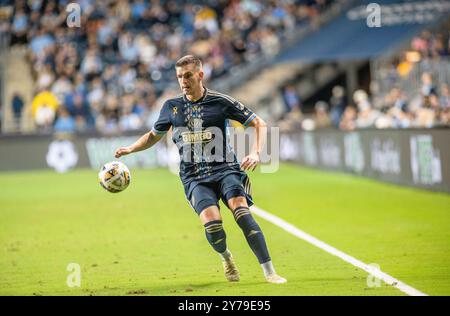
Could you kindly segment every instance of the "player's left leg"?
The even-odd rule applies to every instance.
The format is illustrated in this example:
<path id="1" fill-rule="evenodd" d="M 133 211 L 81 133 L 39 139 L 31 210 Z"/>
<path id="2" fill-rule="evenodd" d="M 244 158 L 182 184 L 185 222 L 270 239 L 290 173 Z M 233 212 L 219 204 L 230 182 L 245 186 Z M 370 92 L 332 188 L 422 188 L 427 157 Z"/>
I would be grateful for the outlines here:
<path id="1" fill-rule="evenodd" d="M 263 270 L 266 280 L 271 283 L 286 283 L 287 280 L 279 276 L 276 272 L 273 266 L 266 243 L 264 235 L 260 227 L 255 220 L 249 210 L 246 197 L 242 196 L 237 196 L 227 199 L 227 204 L 229 208 L 233 213 L 235 220 L 242 230 L 248 243 L 258 260 Z"/>
<path id="2" fill-rule="evenodd" d="M 240 277 L 239 272 L 234 261 L 233 257 L 226 244 L 226 234 L 223 228 L 222 224 L 222 220 L 219 209 L 217 205 L 212 205 L 205 208 L 200 212 L 199 217 L 202 224 L 204 225 L 206 237 L 208 241 L 211 245 L 215 251 L 219 253 L 221 257 L 225 275 L 228 281 L 239 281 Z"/>

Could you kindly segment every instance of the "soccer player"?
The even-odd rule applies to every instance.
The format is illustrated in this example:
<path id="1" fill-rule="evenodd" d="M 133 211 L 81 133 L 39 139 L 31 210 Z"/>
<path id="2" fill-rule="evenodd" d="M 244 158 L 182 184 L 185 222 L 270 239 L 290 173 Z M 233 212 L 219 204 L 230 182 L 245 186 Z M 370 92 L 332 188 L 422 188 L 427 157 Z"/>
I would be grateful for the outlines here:
<path id="1" fill-rule="evenodd" d="M 188 201 L 197 214 L 205 228 L 206 238 L 214 250 L 220 254 L 226 278 L 230 281 L 239 281 L 240 277 L 232 255 L 226 244 L 226 234 L 223 228 L 219 205 L 220 198 L 232 212 L 237 223 L 242 230 L 249 245 L 262 267 L 266 280 L 271 283 L 283 283 L 288 282 L 276 273 L 271 260 L 263 233 L 248 209 L 253 204 L 250 192 L 250 183 L 245 171 L 254 170 L 260 162 L 260 156 L 265 140 L 266 125 L 263 120 L 239 102 L 227 95 L 207 89 L 203 84 L 204 73 L 200 59 L 192 55 L 187 55 L 178 60 L 175 65 L 178 82 L 183 93 L 177 97 L 167 100 L 162 107 L 159 118 L 150 132 L 145 134 L 130 146 L 116 149 L 115 158 L 147 149 L 157 143 L 172 126 L 172 139 L 177 146 L 181 157 L 180 168 L 180 175 Z M 242 159 L 240 166 L 228 142 L 227 131 L 230 119 L 255 128 L 255 140 L 250 154 Z M 209 154 L 207 150 L 211 144 L 215 144 Z"/>

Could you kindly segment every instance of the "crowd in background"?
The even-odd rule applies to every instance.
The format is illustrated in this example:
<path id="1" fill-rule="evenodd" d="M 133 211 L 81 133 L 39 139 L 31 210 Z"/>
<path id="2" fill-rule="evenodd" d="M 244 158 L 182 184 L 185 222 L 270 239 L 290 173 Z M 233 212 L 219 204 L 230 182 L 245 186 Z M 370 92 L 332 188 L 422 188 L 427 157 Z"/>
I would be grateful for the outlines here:
<path id="1" fill-rule="evenodd" d="M 2 25 L 1 30 L 11 33 L 11 45 L 24 44 L 29 47 L 29 57 L 36 83 L 36 89 L 31 111 L 39 131 L 74 131 L 97 130 L 104 133 L 133 130 L 152 126 L 157 118 L 162 99 L 174 94 L 169 83 L 175 81 L 174 62 L 186 53 L 192 53 L 202 57 L 206 81 L 217 80 L 261 55 L 273 55 L 277 53 L 286 35 L 311 22 L 330 4 L 333 0 L 273 0 L 267 1 L 245 0 L 238 1 L 212 0 L 205 1 L 161 0 L 120 0 L 102 1 L 84 0 L 78 1 L 81 8 L 80 27 L 68 27 L 66 7 L 70 1 L 19 0 L 14 1 L 1 1 L 2 5 L 10 4 L 13 9 L 8 25 Z M 15 116 L 19 116 L 24 105 L 19 94 L 13 98 Z"/>
<path id="2" fill-rule="evenodd" d="M 332 90 L 332 98 L 315 103 L 312 116 L 305 115 L 301 98 L 293 84 L 286 85 L 281 91 L 287 112 L 278 123 L 282 129 L 310 129 L 328 127 L 333 127 L 345 130 L 352 130 L 360 128 L 427 128 L 443 126 L 450 127 L 450 94 L 449 90 L 450 68 L 450 47 L 449 28 L 441 32 L 424 31 L 420 35 L 413 38 L 410 49 L 401 54 L 390 63 L 386 70 L 388 74 L 386 86 L 390 87 L 385 94 L 379 92 L 380 83 L 375 81 L 371 83 L 371 91 L 367 92 L 361 89 L 353 92 L 352 96 L 346 97 L 344 88 L 336 85 Z M 440 61 L 441 68 L 434 72 L 430 71 L 414 72 L 414 76 L 418 77 L 414 85 L 401 85 L 402 80 L 408 79 L 414 68 L 427 69 L 426 65 L 431 65 L 434 61 Z"/>

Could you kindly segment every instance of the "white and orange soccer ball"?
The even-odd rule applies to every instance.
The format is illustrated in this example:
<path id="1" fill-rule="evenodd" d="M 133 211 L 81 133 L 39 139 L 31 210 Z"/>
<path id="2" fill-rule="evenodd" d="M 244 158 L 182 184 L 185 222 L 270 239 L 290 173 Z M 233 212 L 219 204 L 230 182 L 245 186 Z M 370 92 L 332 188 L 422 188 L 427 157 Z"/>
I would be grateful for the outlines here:
<path id="1" fill-rule="evenodd" d="M 117 193 L 122 191 L 126 189 L 130 183 L 131 179 L 131 175 L 129 170 L 127 166 L 123 163 L 119 161 L 112 161 L 104 164 L 100 170 L 98 175 L 100 184 L 103 188 L 112 193 Z"/>

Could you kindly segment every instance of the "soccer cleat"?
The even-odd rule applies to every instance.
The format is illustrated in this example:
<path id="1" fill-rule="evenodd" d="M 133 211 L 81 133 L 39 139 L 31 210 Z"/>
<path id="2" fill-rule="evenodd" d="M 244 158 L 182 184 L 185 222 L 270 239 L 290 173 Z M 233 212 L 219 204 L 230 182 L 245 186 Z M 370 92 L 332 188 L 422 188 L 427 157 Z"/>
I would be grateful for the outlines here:
<path id="1" fill-rule="evenodd" d="M 232 256 L 231 256 L 226 260 L 222 260 L 225 276 L 229 282 L 236 282 L 240 280 L 240 275 Z"/>
<path id="2" fill-rule="evenodd" d="M 267 282 L 276 284 L 280 284 L 287 283 L 287 281 L 286 279 L 282 277 L 277 274 L 271 274 L 267 276 L 266 277 Z"/>

